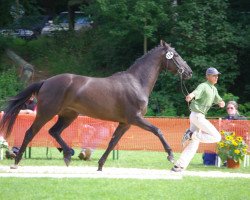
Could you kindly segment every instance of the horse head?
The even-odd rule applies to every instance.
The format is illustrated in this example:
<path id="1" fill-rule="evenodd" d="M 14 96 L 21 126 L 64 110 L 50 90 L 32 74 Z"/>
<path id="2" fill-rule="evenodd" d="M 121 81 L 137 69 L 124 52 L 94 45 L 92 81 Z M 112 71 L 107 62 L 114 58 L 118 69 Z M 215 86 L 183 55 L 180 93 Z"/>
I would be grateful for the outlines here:
<path id="1" fill-rule="evenodd" d="M 164 67 L 173 73 L 176 74 L 178 73 L 183 79 L 188 79 L 192 77 L 192 70 L 189 66 L 175 50 L 175 49 L 165 42 L 161 40 L 160 46 L 161 45 L 164 49 L 164 54 L 163 63 L 162 63 Z"/>

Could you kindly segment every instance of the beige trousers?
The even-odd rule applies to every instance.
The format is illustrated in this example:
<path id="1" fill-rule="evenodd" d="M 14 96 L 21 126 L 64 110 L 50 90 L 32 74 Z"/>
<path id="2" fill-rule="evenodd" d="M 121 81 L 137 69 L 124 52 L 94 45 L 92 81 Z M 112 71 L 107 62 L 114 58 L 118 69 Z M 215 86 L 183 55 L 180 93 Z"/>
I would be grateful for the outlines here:
<path id="1" fill-rule="evenodd" d="M 182 152 L 180 158 L 176 161 L 176 165 L 185 168 L 183 169 L 187 168 L 187 167 L 197 151 L 200 142 L 203 143 L 215 143 L 220 141 L 221 139 L 221 135 L 215 127 L 206 119 L 204 114 L 193 112 L 191 112 L 190 117 L 190 130 L 193 132 L 192 139 Z"/>

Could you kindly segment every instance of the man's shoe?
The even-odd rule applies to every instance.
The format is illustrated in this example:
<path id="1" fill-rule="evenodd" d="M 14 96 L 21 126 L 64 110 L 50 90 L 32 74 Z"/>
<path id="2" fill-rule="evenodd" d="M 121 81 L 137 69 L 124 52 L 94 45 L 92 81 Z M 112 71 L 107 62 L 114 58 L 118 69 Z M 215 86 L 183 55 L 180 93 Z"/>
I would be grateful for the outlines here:
<path id="1" fill-rule="evenodd" d="M 89 148 L 84 149 L 79 155 L 78 154 L 79 159 L 87 161 L 88 159 L 89 161 L 92 153 L 92 150 Z"/>
<path id="2" fill-rule="evenodd" d="M 182 172 L 184 169 L 181 167 L 174 165 L 174 167 L 170 170 L 173 172 Z"/>
<path id="3" fill-rule="evenodd" d="M 193 132 L 188 129 L 187 129 L 183 136 L 182 140 L 181 144 L 182 142 L 182 146 L 184 146 L 184 144 L 188 141 L 192 139 L 192 136 Z"/>
<path id="4" fill-rule="evenodd" d="M 6 155 L 5 155 L 7 159 L 13 159 L 17 156 L 16 155 L 13 151 L 10 150 L 6 150 L 5 154 L 6 152 Z"/>
<path id="5" fill-rule="evenodd" d="M 85 151 L 85 159 L 83 160 L 90 160 L 91 154 L 92 154 L 92 150 L 90 148 L 86 148 Z"/>
<path id="6" fill-rule="evenodd" d="M 80 160 L 85 160 L 86 156 L 84 151 L 82 151 L 78 156 Z"/>

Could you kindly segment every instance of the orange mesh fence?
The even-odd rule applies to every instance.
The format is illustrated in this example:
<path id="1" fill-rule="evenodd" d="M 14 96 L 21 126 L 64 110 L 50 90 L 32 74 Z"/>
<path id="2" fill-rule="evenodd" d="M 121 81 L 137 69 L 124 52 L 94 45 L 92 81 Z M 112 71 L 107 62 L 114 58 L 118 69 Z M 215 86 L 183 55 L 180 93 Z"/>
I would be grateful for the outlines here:
<path id="1" fill-rule="evenodd" d="M 71 125 L 62 132 L 62 137 L 70 147 L 86 147 L 106 149 L 114 131 L 118 124 L 118 123 L 99 120 L 80 115 Z M 121 150 L 141 150 L 164 151 L 163 147 L 159 139 L 152 133 L 135 126 L 132 126 L 124 135 L 115 148 Z M 181 139 L 183 134 L 189 126 L 189 119 L 169 118 L 147 118 L 151 123 L 160 128 L 171 148 L 176 152 L 182 152 Z M 11 146 L 20 146 L 23 140 L 25 133 L 34 120 L 35 116 L 33 115 L 19 115 L 14 126 L 10 137 L 8 141 Z M 235 120 L 235 121 L 212 119 L 214 120 L 210 120 L 218 130 L 233 131 L 245 138 L 249 132 L 250 120 L 241 121 Z M 58 144 L 52 136 L 47 131 L 56 123 L 57 117 L 55 117 L 42 128 L 29 145 L 33 147 L 58 147 Z M 198 152 L 211 151 L 216 151 L 216 144 L 205 144 L 201 143 Z"/>

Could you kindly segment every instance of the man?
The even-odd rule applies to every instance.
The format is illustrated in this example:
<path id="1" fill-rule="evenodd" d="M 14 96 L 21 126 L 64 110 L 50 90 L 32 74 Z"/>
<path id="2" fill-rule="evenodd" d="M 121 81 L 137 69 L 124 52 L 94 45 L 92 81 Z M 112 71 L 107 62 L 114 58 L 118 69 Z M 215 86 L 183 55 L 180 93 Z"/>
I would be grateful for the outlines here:
<path id="1" fill-rule="evenodd" d="M 193 92 L 186 96 L 186 101 L 189 102 L 191 101 L 190 108 L 191 112 L 190 117 L 190 128 L 185 133 L 182 140 L 182 145 L 188 141 L 190 142 L 183 151 L 180 157 L 176 162 L 174 167 L 170 170 L 176 172 L 180 172 L 185 169 L 186 169 L 196 152 L 199 146 L 199 142 L 206 143 L 215 143 L 221 141 L 221 136 L 219 132 L 205 117 L 207 112 L 213 104 L 218 104 L 222 109 L 225 105 L 225 103 L 219 95 L 217 90 L 215 86 L 218 80 L 218 76 L 220 73 L 217 69 L 213 68 L 208 68 L 206 71 L 206 77 L 207 81 L 199 85 Z"/>

